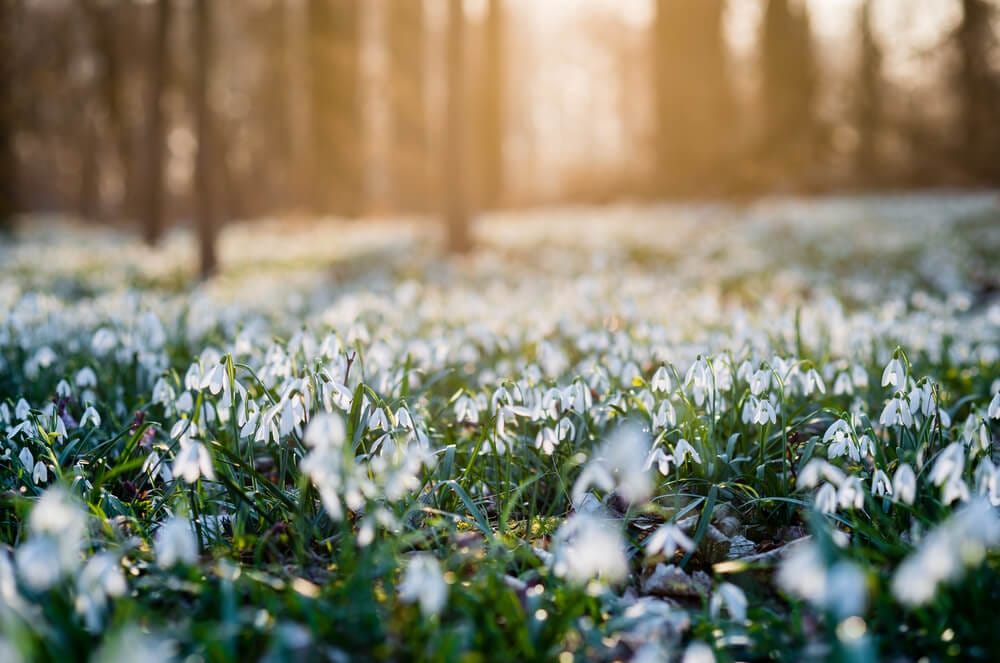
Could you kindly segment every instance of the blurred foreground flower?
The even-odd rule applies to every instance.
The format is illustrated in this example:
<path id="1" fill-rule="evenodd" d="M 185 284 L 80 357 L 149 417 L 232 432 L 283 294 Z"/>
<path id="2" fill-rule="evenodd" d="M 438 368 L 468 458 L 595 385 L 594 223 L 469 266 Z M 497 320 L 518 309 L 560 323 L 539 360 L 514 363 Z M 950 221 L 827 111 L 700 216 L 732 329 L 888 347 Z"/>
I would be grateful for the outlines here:
<path id="1" fill-rule="evenodd" d="M 428 553 L 420 553 L 412 556 L 407 562 L 403 579 L 398 588 L 400 600 L 406 603 L 419 602 L 421 611 L 425 618 L 438 615 L 444 608 L 447 601 L 448 588 L 438 561 L 434 556 Z"/>

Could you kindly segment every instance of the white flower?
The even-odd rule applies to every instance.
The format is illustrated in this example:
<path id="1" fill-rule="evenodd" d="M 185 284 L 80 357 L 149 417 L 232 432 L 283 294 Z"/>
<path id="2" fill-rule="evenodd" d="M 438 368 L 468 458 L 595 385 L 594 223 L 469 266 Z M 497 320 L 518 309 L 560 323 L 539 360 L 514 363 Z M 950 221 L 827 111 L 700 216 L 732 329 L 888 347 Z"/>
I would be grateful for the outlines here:
<path id="1" fill-rule="evenodd" d="M 141 471 L 149 474 L 152 479 L 158 473 L 161 479 L 166 483 L 174 479 L 169 465 L 163 461 L 157 451 L 154 450 L 149 453 L 142 466 Z"/>
<path id="2" fill-rule="evenodd" d="M 540 450 L 546 455 L 551 456 L 559 442 L 556 432 L 551 428 L 547 426 L 543 426 L 536 435 L 535 442 L 535 447 Z"/>
<path id="3" fill-rule="evenodd" d="M 851 508 L 860 509 L 864 507 L 864 492 L 861 481 L 857 476 L 849 476 L 840 486 L 837 493 L 837 500 L 840 508 L 845 509 Z"/>
<path id="4" fill-rule="evenodd" d="M 916 496 L 917 480 L 914 471 L 910 465 L 904 463 L 899 466 L 894 474 L 893 479 L 892 492 L 897 500 L 908 505 L 913 505 Z"/>
<path id="5" fill-rule="evenodd" d="M 18 572 L 28 585 L 37 590 L 47 589 L 64 577 L 76 571 L 80 564 L 80 553 L 86 538 L 86 513 L 76 499 L 57 485 L 44 493 L 31 511 L 28 522 L 30 533 L 28 541 L 16 550 L 16 560 Z"/>
<path id="6" fill-rule="evenodd" d="M 824 444 L 828 444 L 827 453 L 828 457 L 835 458 L 846 455 L 856 462 L 860 460 L 860 452 L 858 447 L 853 438 L 853 432 L 848 422 L 842 419 L 838 419 L 828 428 L 823 437 Z"/>
<path id="7" fill-rule="evenodd" d="M 902 385 L 905 378 L 905 369 L 901 361 L 897 358 L 893 357 L 886 366 L 883 372 L 881 384 L 883 387 L 890 386 L 898 388 Z"/>
<path id="8" fill-rule="evenodd" d="M 905 427 L 909 427 L 913 425 L 913 420 L 909 402 L 904 398 L 897 396 L 888 400 L 880 416 L 880 423 L 884 426 L 892 426 L 901 425 Z"/>
<path id="9" fill-rule="evenodd" d="M 940 453 L 929 475 L 929 479 L 934 485 L 939 486 L 949 481 L 960 480 L 963 471 L 965 467 L 965 453 L 963 445 L 959 442 L 953 442 Z"/>
<path id="10" fill-rule="evenodd" d="M 1000 506 L 1000 470 L 993 464 L 989 458 L 983 458 L 978 465 L 975 473 L 977 492 L 980 496 L 986 497 L 992 506 Z"/>
<path id="11" fill-rule="evenodd" d="M 87 629 L 92 632 L 97 632 L 100 628 L 108 598 L 122 596 L 128 589 L 118 556 L 106 551 L 94 555 L 86 564 L 77 580 L 77 595 L 75 601 L 76 610 L 84 619 Z"/>
<path id="12" fill-rule="evenodd" d="M 206 446 L 200 442 L 187 436 L 182 436 L 179 442 L 179 449 L 173 463 L 171 470 L 174 477 L 179 477 L 188 483 L 194 483 L 202 476 L 213 482 L 215 478 L 211 456 Z"/>
<path id="13" fill-rule="evenodd" d="M 553 542 L 554 546 L 553 569 L 556 575 L 567 578 L 571 581 L 581 583 L 597 578 L 609 583 L 615 583 L 625 578 L 628 572 L 624 541 L 620 532 L 613 522 L 577 512 L 566 520 L 557 531 Z"/>
<path id="14" fill-rule="evenodd" d="M 815 508 L 822 513 L 832 513 L 836 512 L 838 501 L 838 491 L 831 483 L 824 483 L 817 492 L 815 498 Z"/>
<path id="15" fill-rule="evenodd" d="M 834 395 L 852 395 L 854 392 L 854 388 L 849 374 L 845 371 L 837 374 L 836 378 L 834 382 L 833 391 Z"/>
<path id="16" fill-rule="evenodd" d="M 648 457 L 643 468 L 648 471 L 652 466 L 655 463 L 660 474 L 666 477 L 669 473 L 670 465 L 673 460 L 673 456 L 664 452 L 662 448 L 658 447 L 652 450 Z"/>
<path id="17" fill-rule="evenodd" d="M 342 417 L 335 413 L 320 413 L 311 420 L 305 431 L 304 441 L 307 446 L 314 448 L 325 448 L 340 449 L 346 440 L 346 427 Z"/>
<path id="18" fill-rule="evenodd" d="M 94 427 L 100 427 L 101 423 L 101 418 L 98 412 L 93 406 L 88 406 L 84 412 L 79 422 L 79 427 L 82 428 L 89 424 Z"/>
<path id="19" fill-rule="evenodd" d="M 772 375 L 770 370 L 762 367 L 755 372 L 752 377 L 750 383 L 750 391 L 753 396 L 759 396 L 769 388 L 771 383 Z"/>
<path id="20" fill-rule="evenodd" d="M 154 547 L 157 563 L 163 568 L 169 568 L 179 564 L 194 565 L 198 559 L 198 544 L 190 521 L 182 517 L 173 517 L 162 524 L 157 531 L 155 536 Z"/>
<path id="21" fill-rule="evenodd" d="M 822 394 L 826 394 L 826 386 L 821 376 L 815 368 L 810 368 L 805 374 L 803 381 L 803 391 L 804 395 L 811 395 L 815 389 Z"/>
<path id="22" fill-rule="evenodd" d="M 670 374 L 666 366 L 660 366 L 654 374 L 651 381 L 651 388 L 653 392 L 667 393 L 672 390 L 672 382 Z"/>
<path id="23" fill-rule="evenodd" d="M 689 553 L 695 548 L 694 543 L 683 530 L 672 523 L 666 523 L 658 528 L 645 542 L 645 551 L 647 556 L 653 556 L 661 552 L 668 560 L 673 557 L 679 548 Z"/>
<path id="24" fill-rule="evenodd" d="M 613 431 L 608 438 L 595 453 L 573 486 L 572 495 L 574 504 L 580 504 L 586 491 L 592 484 L 605 491 L 617 489 L 619 495 L 628 502 L 637 502 L 647 499 L 651 494 L 653 487 L 646 462 L 649 454 L 649 437 L 639 428 L 631 424 L 625 424 Z"/>
<path id="25" fill-rule="evenodd" d="M 893 495 L 892 485 L 888 476 L 883 470 L 877 469 L 873 474 L 871 486 L 871 492 L 873 496 Z"/>
<path id="26" fill-rule="evenodd" d="M 691 444 L 686 440 L 682 438 L 674 446 L 673 458 L 676 465 L 682 465 L 689 456 L 692 458 L 695 463 L 700 464 L 702 461 L 700 456 Z"/>
<path id="27" fill-rule="evenodd" d="M 988 407 L 987 417 L 991 419 L 1000 419 L 1000 390 L 993 397 Z"/>
<path id="28" fill-rule="evenodd" d="M 685 650 L 681 663 L 715 663 L 716 659 L 712 648 L 708 645 L 702 642 L 691 642 Z"/>
<path id="29" fill-rule="evenodd" d="M 438 561 L 431 553 L 419 553 L 410 557 L 406 564 L 403 580 L 398 587 L 399 599 L 406 603 L 419 602 L 421 612 L 425 618 L 430 618 L 440 614 L 447 602 L 448 587 Z"/>
<path id="30" fill-rule="evenodd" d="M 767 399 L 760 399 L 753 417 L 753 423 L 760 425 L 764 425 L 765 423 L 776 424 L 776 412 L 774 407 Z"/>
<path id="31" fill-rule="evenodd" d="M 736 622 L 744 622 L 746 618 L 748 600 L 742 589 L 732 583 L 724 582 L 717 587 L 713 593 L 710 602 L 710 612 L 713 619 L 718 619 L 723 606 L 725 607 L 731 619 Z"/>
<path id="32" fill-rule="evenodd" d="M 808 461 L 798 476 L 797 481 L 797 486 L 801 488 L 812 488 L 817 486 L 821 477 L 835 486 L 839 486 L 844 480 L 846 476 L 842 470 L 826 461 L 820 458 L 813 458 Z"/>
<path id="33" fill-rule="evenodd" d="M 89 367 L 84 367 L 77 372 L 74 378 L 74 382 L 77 387 L 81 389 L 93 388 L 97 386 L 97 376 L 93 369 Z"/>

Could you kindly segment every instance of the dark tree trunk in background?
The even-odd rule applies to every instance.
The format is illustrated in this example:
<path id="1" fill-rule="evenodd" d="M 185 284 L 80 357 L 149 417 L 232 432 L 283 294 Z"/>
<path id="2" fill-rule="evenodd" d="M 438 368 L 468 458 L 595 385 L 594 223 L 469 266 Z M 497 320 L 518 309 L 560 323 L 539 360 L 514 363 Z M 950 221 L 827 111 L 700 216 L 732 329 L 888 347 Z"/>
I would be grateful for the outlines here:
<path id="1" fill-rule="evenodd" d="M 14 4 L 12 0 L 0 0 L 0 236 L 9 234 L 13 232 L 16 209 L 16 163 L 13 147 L 13 102 L 11 96 L 13 85 L 13 73 L 12 68 L 13 56 L 12 33 Z"/>
<path id="2" fill-rule="evenodd" d="M 171 15 L 171 0 L 157 0 L 153 40 L 149 63 L 148 96 L 146 106 L 147 119 L 145 143 L 145 183 L 142 209 L 144 241 L 151 246 L 158 245 L 164 232 L 164 191 L 165 127 L 164 93 L 167 83 L 170 57 L 169 46 Z"/>
<path id="3" fill-rule="evenodd" d="M 653 28 L 653 62 L 655 112 L 657 131 L 657 185 L 662 193 L 670 195 L 705 194 L 704 186 L 718 186 L 723 179 L 735 137 L 734 99 L 727 71 L 727 59 L 723 28 L 724 0 L 658 0 Z"/>
<path id="4" fill-rule="evenodd" d="M 878 146 L 882 130 L 883 114 L 882 90 L 886 83 L 882 74 L 882 51 L 873 30 L 872 15 L 874 3 L 870 0 L 866 0 L 859 9 L 858 32 L 860 43 L 859 63 L 857 75 L 856 122 L 858 142 L 854 157 L 854 171 L 863 188 L 874 188 L 882 181 L 880 152 Z"/>
<path id="5" fill-rule="evenodd" d="M 388 165 L 395 208 L 408 211 L 426 211 L 429 204 L 428 187 L 430 186 L 428 144 L 429 140 L 425 75 L 425 44 L 424 9 L 422 0 L 389 0 L 387 7 L 388 12 L 386 45 L 389 50 L 390 82 L 388 92 L 392 123 L 393 152 Z"/>
<path id="6" fill-rule="evenodd" d="M 308 0 L 308 39 L 310 103 L 313 153 L 312 172 L 313 203 L 318 213 L 354 216 L 360 213 L 363 181 L 363 146 L 360 112 L 360 55 L 361 3 L 356 0 Z"/>
<path id="7" fill-rule="evenodd" d="M 471 249 L 465 165 L 465 87 L 464 82 L 465 66 L 465 19 L 462 0 L 449 0 L 446 57 L 446 92 L 444 125 L 442 129 L 442 137 L 444 142 L 442 172 L 443 200 L 447 248 L 451 253 L 464 253 Z"/>
<path id="8" fill-rule="evenodd" d="M 117 4 L 102 3 L 97 0 L 84 0 L 82 6 L 89 23 L 94 49 L 99 65 L 99 96 L 107 123 L 107 128 L 115 145 L 123 190 L 119 214 L 130 219 L 135 213 L 135 170 L 133 160 L 132 126 L 125 112 L 124 89 L 121 56 L 119 52 L 117 32 L 119 25 L 116 12 Z"/>
<path id="9" fill-rule="evenodd" d="M 199 247 L 199 262 L 201 279 L 208 279 L 218 270 L 216 247 L 218 231 L 217 188 L 215 184 L 219 161 L 216 154 L 216 140 L 211 105 L 211 89 L 214 61 L 212 0 L 196 0 L 195 8 L 196 12 L 194 29 L 195 47 L 195 71 L 193 96 L 198 146 L 195 174 L 196 200 L 195 206 L 196 222 Z"/>
<path id="10" fill-rule="evenodd" d="M 988 0 L 961 0 L 963 18 L 953 37 L 959 54 L 955 77 L 955 87 L 960 103 L 958 120 L 962 139 L 959 148 L 961 161 L 976 185 L 1000 184 L 1000 74 L 994 64 L 998 43 L 997 35 L 993 28 L 993 21 L 998 8 Z"/>
<path id="11" fill-rule="evenodd" d="M 505 55 L 505 14 L 502 0 L 489 0 L 486 18 L 483 55 L 483 71 L 480 83 L 482 91 L 482 107 L 480 149 L 481 167 L 481 192 L 483 205 L 487 208 L 495 208 L 501 203 L 503 194 L 504 162 L 504 153 Z"/>
<path id="12" fill-rule="evenodd" d="M 820 148 L 820 134 L 816 116 L 817 68 L 807 8 L 802 4 L 791 5 L 790 0 L 768 0 L 762 27 L 760 60 L 762 71 L 761 106 L 764 128 L 761 146 L 760 165 L 767 169 L 773 183 L 783 187 L 801 187 L 809 184 L 810 173 L 815 174 Z"/>

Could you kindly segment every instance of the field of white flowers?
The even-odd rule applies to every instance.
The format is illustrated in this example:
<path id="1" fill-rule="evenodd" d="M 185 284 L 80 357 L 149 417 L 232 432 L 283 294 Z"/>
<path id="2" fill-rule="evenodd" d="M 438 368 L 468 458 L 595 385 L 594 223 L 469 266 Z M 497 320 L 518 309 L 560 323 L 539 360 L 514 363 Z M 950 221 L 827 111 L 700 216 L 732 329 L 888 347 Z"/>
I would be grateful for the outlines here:
<path id="1" fill-rule="evenodd" d="M 0 661 L 629 661 L 835 660 L 839 661 L 998 660 L 1000 591 L 1000 203 L 987 194 L 765 202 L 751 206 L 588 209 L 488 217 L 479 224 L 477 253 L 446 260 L 427 226 L 381 222 L 292 226 L 265 222 L 228 229 L 222 239 L 223 274 L 208 284 L 194 285 L 191 239 L 180 232 L 154 253 L 122 237 L 40 219 L 0 257 Z"/>

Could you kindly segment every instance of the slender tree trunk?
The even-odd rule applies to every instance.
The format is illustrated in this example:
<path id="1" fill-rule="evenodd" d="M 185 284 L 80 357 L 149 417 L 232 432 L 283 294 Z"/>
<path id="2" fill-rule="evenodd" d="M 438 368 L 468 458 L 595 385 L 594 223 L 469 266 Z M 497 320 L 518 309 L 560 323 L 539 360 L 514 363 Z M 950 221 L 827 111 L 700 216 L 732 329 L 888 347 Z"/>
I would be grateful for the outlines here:
<path id="1" fill-rule="evenodd" d="M 146 107 L 147 116 L 146 141 L 145 194 L 143 204 L 144 240 L 151 246 L 158 245 L 164 232 L 164 186 L 165 118 L 163 97 L 167 82 L 170 56 L 169 47 L 171 12 L 171 0 L 157 0 L 154 35 L 149 64 L 148 96 Z"/>
<path id="2" fill-rule="evenodd" d="M 13 233 L 16 208 L 16 161 L 13 149 L 13 141 L 14 123 L 11 93 L 13 88 L 12 75 L 13 47 L 12 43 L 13 5 L 12 0 L 0 0 L 0 237 Z"/>
<path id="3" fill-rule="evenodd" d="M 735 137 L 733 129 L 736 123 L 733 96 L 728 75 L 726 49 L 723 31 L 724 0 L 658 0 L 652 38 L 655 114 L 657 129 L 657 184 L 661 193 L 669 195 L 704 194 L 706 186 L 717 187 L 724 183 Z"/>
<path id="4" fill-rule="evenodd" d="M 977 185 L 1000 184 L 1000 105 L 1000 77 L 993 63 L 993 56 L 997 49 L 997 36 L 992 27 L 997 9 L 989 0 L 960 0 L 964 16 L 954 36 L 959 57 L 955 86 L 959 101 L 959 117 L 961 141 L 959 148 L 959 157 L 965 170 Z"/>
<path id="5" fill-rule="evenodd" d="M 495 208 L 501 203 L 503 194 L 504 166 L 504 151 L 505 57 L 505 14 L 502 0 L 489 0 L 485 30 L 483 74 L 480 84 L 482 88 L 481 154 L 482 190 L 483 204 L 488 208 Z"/>
<path id="6" fill-rule="evenodd" d="M 426 211 L 429 202 L 427 192 L 430 178 L 428 172 L 428 127 L 424 56 L 425 42 L 423 1 L 419 0 L 388 0 L 388 33 L 386 41 L 389 52 L 391 79 L 389 90 L 392 118 L 393 157 L 390 164 L 392 189 L 395 206 L 400 210 L 413 211 Z"/>
<path id="7" fill-rule="evenodd" d="M 466 188 L 465 155 L 465 87 L 464 83 L 465 45 L 465 20 L 462 0 L 449 0 L 446 63 L 447 71 L 445 113 L 442 187 L 444 194 L 444 211 L 448 250 L 453 253 L 464 253 L 471 249 L 471 239 L 469 229 L 469 214 Z"/>
<path id="8" fill-rule="evenodd" d="M 363 146 L 360 117 L 360 37 L 361 3 L 356 0 L 310 0 L 307 6 L 309 31 L 309 67 L 313 148 L 312 172 L 314 204 L 319 213 L 337 213 L 352 217 L 360 212 L 362 182 Z"/>
<path id="9" fill-rule="evenodd" d="M 881 179 L 881 165 L 878 143 L 880 137 L 882 113 L 882 89 L 885 83 L 882 74 L 882 53 L 874 33 L 872 22 L 873 4 L 871 0 L 867 0 L 859 9 L 859 29 L 860 51 L 856 108 L 858 139 L 854 168 L 856 176 L 860 178 L 862 187 L 869 188 L 876 186 Z"/>
<path id="10" fill-rule="evenodd" d="M 199 261 L 201 278 L 206 279 L 214 275 L 218 267 L 216 246 L 218 231 L 217 188 L 215 184 L 215 174 L 217 170 L 216 143 L 210 99 L 214 61 L 212 0 L 196 0 L 195 40 L 195 87 L 193 96 L 195 109 L 198 143 L 195 177 L 196 193 L 196 221 L 199 246 Z"/>
<path id="11" fill-rule="evenodd" d="M 117 5 L 101 3 L 96 0 L 84 0 L 83 5 L 84 13 L 88 20 L 93 37 L 94 45 L 100 64 L 99 94 L 102 99 L 108 130 L 114 142 L 123 186 L 123 193 L 119 213 L 126 218 L 132 218 L 136 211 L 135 199 L 132 128 L 124 111 L 122 68 L 116 31 L 116 15 Z"/>

